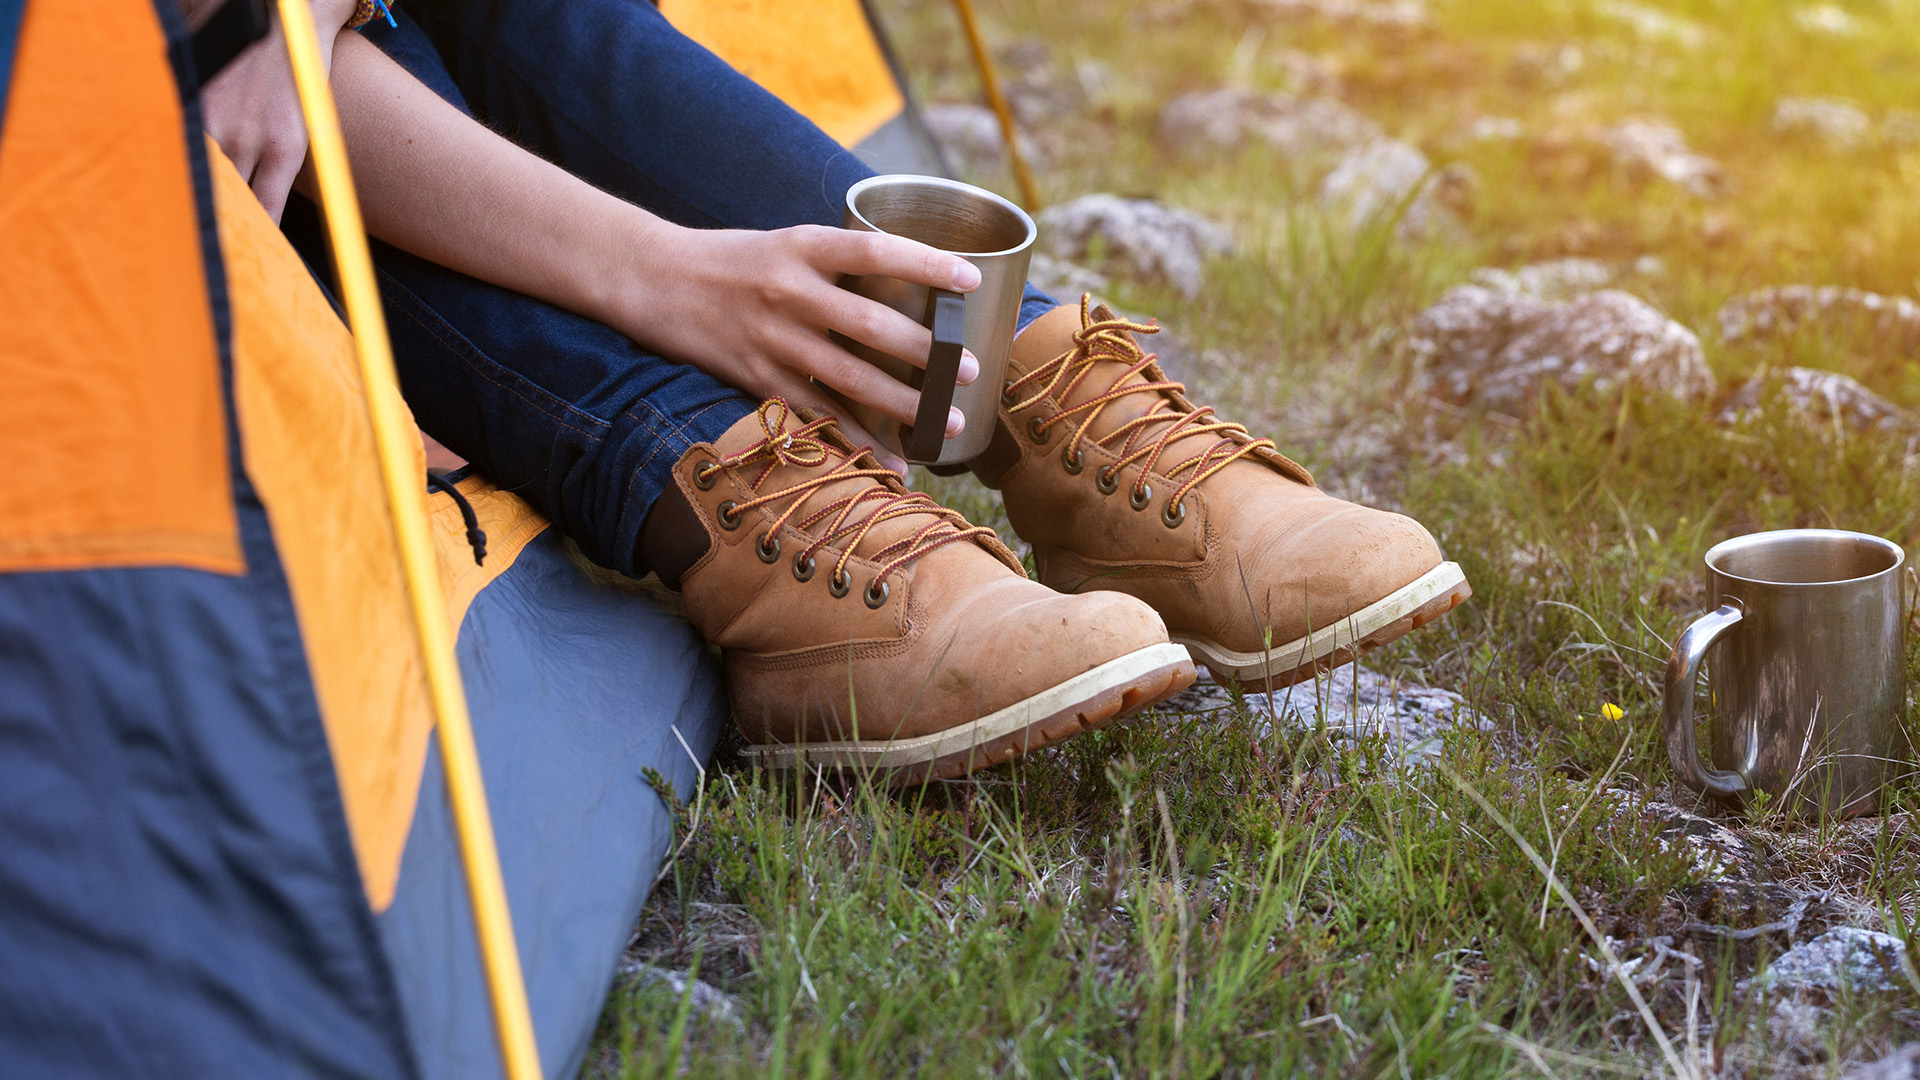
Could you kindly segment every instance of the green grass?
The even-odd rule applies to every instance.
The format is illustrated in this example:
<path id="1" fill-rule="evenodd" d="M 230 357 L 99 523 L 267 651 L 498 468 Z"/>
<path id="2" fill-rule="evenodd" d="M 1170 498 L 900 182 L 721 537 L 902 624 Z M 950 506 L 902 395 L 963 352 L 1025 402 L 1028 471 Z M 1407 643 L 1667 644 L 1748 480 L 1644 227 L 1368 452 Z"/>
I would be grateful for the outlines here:
<path id="1" fill-rule="evenodd" d="M 1720 343 L 1714 314 L 1725 300 L 1762 285 L 1807 282 L 1920 294 L 1920 146 L 1881 143 L 1838 153 L 1770 131 L 1780 94 L 1846 96 L 1876 115 L 1920 107 L 1920 2 L 1846 2 L 1864 32 L 1835 38 L 1800 28 L 1788 3 L 1646 0 L 1702 30 L 1700 46 L 1648 38 L 1584 0 L 1432 0 L 1433 28 L 1413 34 L 1250 18 L 1251 5 L 981 0 L 993 42 L 1044 41 L 1056 82 L 1098 63 L 1105 77 L 1044 131 L 1046 199 L 1103 191 L 1153 195 L 1232 223 L 1240 243 L 1197 300 L 1116 279 L 1113 299 L 1159 316 L 1180 339 L 1203 397 L 1278 439 L 1332 487 L 1418 516 L 1464 566 L 1476 592 L 1470 604 L 1366 663 L 1463 694 L 1491 728 L 1450 735 L 1440 768 L 1401 771 L 1379 744 L 1342 748 L 1325 731 L 1273 730 L 1259 700 L 1123 723 L 965 782 L 892 796 L 863 786 L 779 781 L 741 768 L 723 751 L 683 821 L 685 845 L 647 906 L 631 958 L 697 976 L 732 997 L 732 1020 L 699 1011 L 661 982 L 622 981 L 608 1002 L 588 1076 L 1553 1076 L 1653 1075 L 1670 1071 L 1662 1040 L 1695 1076 L 1832 1076 L 1920 1035 L 1920 991 L 1824 996 L 1805 1031 L 1787 1031 L 1771 999 L 1740 987 L 1784 943 L 1673 936 L 1689 921 L 1750 925 L 1776 917 L 1748 891 L 1719 889 L 1630 805 L 1650 798 L 1692 805 L 1675 786 L 1656 727 L 1667 645 L 1707 601 L 1698 565 L 1713 542 L 1754 529 L 1835 525 L 1920 543 L 1920 483 L 1906 436 L 1810 429 L 1777 404 L 1733 425 L 1659 396 L 1550 393 L 1518 421 L 1440 407 L 1416 394 L 1405 322 L 1473 268 L 1575 254 L 1608 261 L 1631 289 L 1695 330 L 1726 389 L 1766 363 L 1792 362 L 1846 371 L 1899 404 L 1920 405 L 1915 359 L 1840 333 L 1737 348 Z M 1328 161 L 1285 160 L 1259 147 L 1218 159 L 1174 159 L 1152 141 L 1160 103 L 1229 81 L 1285 90 L 1288 49 L 1321 56 L 1350 103 L 1439 163 L 1470 164 L 1479 190 L 1461 231 L 1411 245 L 1334 228 L 1312 197 Z M 1776 884 L 1831 890 L 1815 927 L 1851 923 L 1904 935 L 1920 915 L 1919 791 L 1899 789 L 1884 816 L 1852 823 L 1730 817 Z M 1726 170 L 1727 193 L 1709 201 L 1616 169 L 1575 137 L 1588 126 L 1644 116 L 1667 119 Z M 888 0 L 879 4 L 923 100 L 974 100 L 978 88 L 947 2 Z M 1654 955 L 1656 937 L 1695 956 L 1642 985 L 1643 1016 L 1523 839 L 1626 962 Z M 1011 538 L 992 492 L 951 480 L 930 489 Z M 1519 118 L 1530 138 L 1477 142 L 1465 133 L 1485 115 Z M 1579 65 L 1542 64 L 1572 47 Z M 971 176 L 1006 192 L 1010 177 Z"/>

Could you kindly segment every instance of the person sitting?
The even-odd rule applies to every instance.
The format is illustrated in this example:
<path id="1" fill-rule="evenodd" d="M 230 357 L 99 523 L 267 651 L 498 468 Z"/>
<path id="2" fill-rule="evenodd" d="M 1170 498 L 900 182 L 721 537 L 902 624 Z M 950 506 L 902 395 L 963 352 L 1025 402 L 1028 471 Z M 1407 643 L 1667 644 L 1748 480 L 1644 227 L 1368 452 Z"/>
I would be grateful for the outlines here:
<path id="1" fill-rule="evenodd" d="M 1257 689 L 1285 686 L 1405 634 L 1465 600 L 1469 585 L 1414 519 L 1330 497 L 1273 444 L 1193 401 L 1140 343 L 1153 329 L 1089 302 L 1064 307 L 1028 287 L 998 416 L 1019 450 L 973 470 L 1003 497 L 1008 521 L 1032 549 L 1037 581 L 993 534 L 903 484 L 905 463 L 842 413 L 828 389 L 912 424 L 918 393 L 835 344 L 834 333 L 924 367 L 932 338 L 914 320 L 836 286 L 842 276 L 876 274 L 967 293 L 981 278 L 965 260 L 898 237 L 837 229 L 848 188 L 870 171 L 816 127 L 635 0 L 408 0 L 387 24 L 366 0 L 314 0 L 378 272 L 403 390 L 424 431 L 545 514 L 598 564 L 682 591 L 688 620 L 723 654 L 734 713 L 753 759 L 774 767 L 859 764 L 902 779 L 955 776 L 1059 741 L 1171 696 L 1195 678 L 1194 661 Z M 203 90 L 206 127 L 317 270 L 326 253 L 302 171 L 304 129 L 277 27 Z M 962 383 L 978 378 L 978 361 L 964 357 Z M 186 0 L 191 17 L 217 0 Z"/>

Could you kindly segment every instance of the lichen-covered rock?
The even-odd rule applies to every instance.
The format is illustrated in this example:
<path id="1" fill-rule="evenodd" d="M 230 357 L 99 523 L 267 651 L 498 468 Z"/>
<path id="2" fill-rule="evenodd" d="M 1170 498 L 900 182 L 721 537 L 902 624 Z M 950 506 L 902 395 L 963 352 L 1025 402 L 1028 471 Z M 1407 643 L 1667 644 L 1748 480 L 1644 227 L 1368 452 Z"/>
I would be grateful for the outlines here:
<path id="1" fill-rule="evenodd" d="M 1798 6 L 1793 13 L 1794 22 L 1803 29 L 1835 37 L 1851 37 L 1860 35 L 1864 28 L 1860 20 L 1844 8 L 1831 2 Z"/>
<path id="2" fill-rule="evenodd" d="M 999 172 L 1007 166 L 1004 137 L 998 119 L 990 109 L 978 105 L 961 103 L 934 103 L 924 107 L 920 112 L 928 132 L 939 145 L 951 164 L 963 173 L 978 174 Z M 1018 136 L 1022 153 L 1031 161 L 1037 156 L 1035 145 L 1022 133 Z"/>
<path id="3" fill-rule="evenodd" d="M 1752 416 L 1775 394 L 1786 402 L 1790 414 L 1818 427 L 1844 428 L 1855 431 L 1898 429 L 1906 424 L 1907 416 L 1896 406 L 1877 395 L 1856 380 L 1841 373 L 1801 367 L 1768 368 L 1756 373 L 1733 395 L 1723 413 L 1723 421 Z"/>
<path id="4" fill-rule="evenodd" d="M 1470 285 L 1455 287 L 1413 321 L 1410 336 L 1413 349 L 1425 359 L 1437 390 L 1450 400 L 1469 401 L 1508 343 L 1543 315 L 1548 305 L 1530 296 Z"/>
<path id="5" fill-rule="evenodd" d="M 1411 344 L 1426 360 L 1437 392 L 1456 401 L 1473 401 L 1501 411 L 1521 411 L 1547 380 L 1570 389 L 1590 380 L 1602 392 L 1630 382 L 1690 401 L 1710 397 L 1716 388 L 1696 336 L 1638 298 L 1617 290 L 1600 290 L 1557 304 L 1471 285 L 1451 289 L 1436 305 L 1417 317 L 1411 328 Z"/>
<path id="6" fill-rule="evenodd" d="M 1406 31 L 1422 29 L 1431 25 L 1432 20 L 1425 4 L 1419 0 L 1247 0 L 1245 5 L 1254 12 L 1272 18 L 1323 18 L 1335 22 L 1384 29 Z"/>
<path id="7" fill-rule="evenodd" d="M 1843 986 L 1858 992 L 1885 992 L 1904 986 L 1902 961 L 1906 943 L 1887 934 L 1850 927 L 1838 927 L 1781 954 L 1752 984 L 1755 989 L 1781 991 L 1809 989 L 1840 990 Z"/>
<path id="8" fill-rule="evenodd" d="M 1724 187 L 1723 173 L 1718 163 L 1691 150 L 1681 132 L 1671 124 L 1650 120 L 1632 120 L 1615 127 L 1598 129 L 1593 137 L 1609 150 L 1617 164 L 1629 170 L 1661 178 L 1703 198 L 1717 197 Z"/>
<path id="9" fill-rule="evenodd" d="M 1438 758 L 1445 734 L 1454 730 L 1491 730 L 1493 722 L 1470 707 L 1460 695 L 1452 691 L 1396 679 L 1362 668 L 1343 668 L 1320 678 L 1272 693 L 1246 695 L 1254 715 L 1269 723 L 1276 718 L 1284 729 L 1300 731 L 1326 727 L 1336 744 L 1352 747 L 1372 738 L 1383 739 L 1390 759 L 1399 764 L 1416 764 Z M 1159 707 L 1164 712 L 1192 714 L 1215 713 L 1228 707 L 1231 698 L 1226 688 L 1206 677 Z"/>
<path id="10" fill-rule="evenodd" d="M 1400 212 L 1395 232 L 1404 239 L 1422 236 L 1454 221 L 1447 204 L 1462 205 L 1477 182 L 1466 165 L 1454 166 L 1436 172 L 1426 156 L 1413 146 L 1395 139 L 1378 139 L 1349 153 L 1322 181 L 1318 195 L 1324 207 L 1344 217 L 1347 227 L 1357 229 Z"/>
<path id="11" fill-rule="evenodd" d="M 1784 135 L 1813 138 L 1835 149 L 1850 150 L 1867 144 L 1874 137 L 1874 124 L 1867 114 L 1854 104 L 1837 98 L 1789 98 L 1781 98 L 1776 104 L 1772 119 L 1773 130 Z"/>
<path id="12" fill-rule="evenodd" d="M 1611 266 L 1593 259 L 1570 257 L 1525 265 L 1511 270 L 1489 267 L 1476 270 L 1470 277 L 1474 283 L 1496 291 L 1546 300 L 1558 300 L 1605 287 L 1613 282 L 1615 274 Z"/>
<path id="13" fill-rule="evenodd" d="M 1062 305 L 1077 306 L 1083 293 L 1103 294 L 1110 286 L 1110 280 L 1103 274 L 1042 252 L 1035 252 L 1028 273 L 1028 281 Z"/>
<path id="14" fill-rule="evenodd" d="M 1755 341 L 1790 335 L 1803 329 L 1816 328 L 1834 332 L 1863 333 L 1899 350 L 1920 349 L 1920 305 L 1909 299 L 1836 286 L 1789 285 L 1762 289 L 1727 302 L 1717 313 L 1723 340 L 1728 342 Z"/>
<path id="15" fill-rule="evenodd" d="M 1844 1075 L 1843 1080 L 1920 1080 L 1920 1043 L 1912 1043 L 1895 1050 L 1876 1061 L 1856 1068 Z"/>
<path id="16" fill-rule="evenodd" d="M 1701 24 L 1653 7 L 1621 0 L 1602 0 L 1594 6 L 1595 13 L 1627 26 L 1644 39 L 1694 48 L 1704 44 L 1707 39 L 1707 31 Z"/>
<path id="17" fill-rule="evenodd" d="M 1102 265 L 1170 284 L 1188 297 L 1197 296 L 1202 285 L 1205 260 L 1231 251 L 1233 238 L 1225 228 L 1198 215 L 1154 200 L 1125 198 L 1100 192 L 1043 211 L 1040 217 L 1042 242 L 1050 255 L 1078 262 L 1099 261 Z"/>
<path id="18" fill-rule="evenodd" d="M 1335 152 L 1363 145 L 1381 137 L 1381 130 L 1368 118 L 1338 101 L 1321 97 L 1303 97 L 1230 87 L 1186 94 L 1174 99 L 1161 110 L 1157 131 L 1162 144 L 1177 152 L 1225 151 L 1238 148 L 1253 138 L 1293 157 Z"/>

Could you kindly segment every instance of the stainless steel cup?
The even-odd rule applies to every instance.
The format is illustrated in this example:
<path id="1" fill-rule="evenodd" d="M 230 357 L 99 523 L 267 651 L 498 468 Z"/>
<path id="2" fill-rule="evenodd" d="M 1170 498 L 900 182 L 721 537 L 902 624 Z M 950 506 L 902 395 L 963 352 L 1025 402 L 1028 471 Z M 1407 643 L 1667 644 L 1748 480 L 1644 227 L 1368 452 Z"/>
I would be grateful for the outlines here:
<path id="1" fill-rule="evenodd" d="M 882 175 L 859 181 L 848 190 L 844 227 L 903 236 L 965 258 L 981 271 L 980 288 L 965 296 L 880 276 L 848 276 L 841 285 L 921 321 L 934 332 L 934 349 L 926 370 L 843 337 L 836 340 L 859 356 L 922 393 L 916 421 L 910 428 L 882 412 L 835 394 L 850 414 L 893 450 L 917 464 L 958 465 L 980 455 L 992 438 L 1021 300 L 1037 229 L 1032 219 L 1016 205 L 988 191 L 944 178 L 913 175 Z M 962 343 L 980 363 L 980 376 L 968 386 L 956 385 Z M 965 418 L 964 430 L 951 440 L 944 437 L 949 406 L 958 408 Z"/>
<path id="2" fill-rule="evenodd" d="M 1830 530 L 1785 530 L 1740 536 L 1713 547 L 1704 558 L 1717 610 L 1698 619 L 1679 637 L 1667 666 L 1663 718 L 1670 759 L 1683 783 L 1723 799 L 1767 791 L 1797 812 L 1848 815 L 1873 811 L 1882 784 L 1909 771 L 1915 756 L 1903 724 L 1906 701 L 1905 656 L 1904 550 L 1890 541 L 1865 534 Z M 1695 679 L 1711 651 L 1712 754 L 1725 770 L 1702 764 L 1695 745 Z"/>

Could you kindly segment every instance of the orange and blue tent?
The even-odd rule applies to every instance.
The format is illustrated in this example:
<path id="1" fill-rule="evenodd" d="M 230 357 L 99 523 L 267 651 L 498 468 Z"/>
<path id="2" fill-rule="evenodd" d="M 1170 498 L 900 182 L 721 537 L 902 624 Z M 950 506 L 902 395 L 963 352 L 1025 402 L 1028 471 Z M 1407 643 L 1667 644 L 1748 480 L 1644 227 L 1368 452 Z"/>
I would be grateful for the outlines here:
<path id="1" fill-rule="evenodd" d="M 170 0 L 0 0 L 0 1077 L 488 1077 L 503 1071 L 427 682 L 353 336 L 238 175 L 201 132 L 189 36 Z M 417 445 L 405 513 L 425 516 L 437 593 L 454 637 L 544 1074 L 575 1074 L 652 875 L 672 840 L 673 812 L 644 770 L 654 764 L 683 795 L 693 791 L 727 714 L 715 665 L 687 625 L 642 594 L 599 585 L 526 503 L 472 475 L 430 494 Z M 461 501 L 489 537 L 484 561 L 476 564 Z"/>

